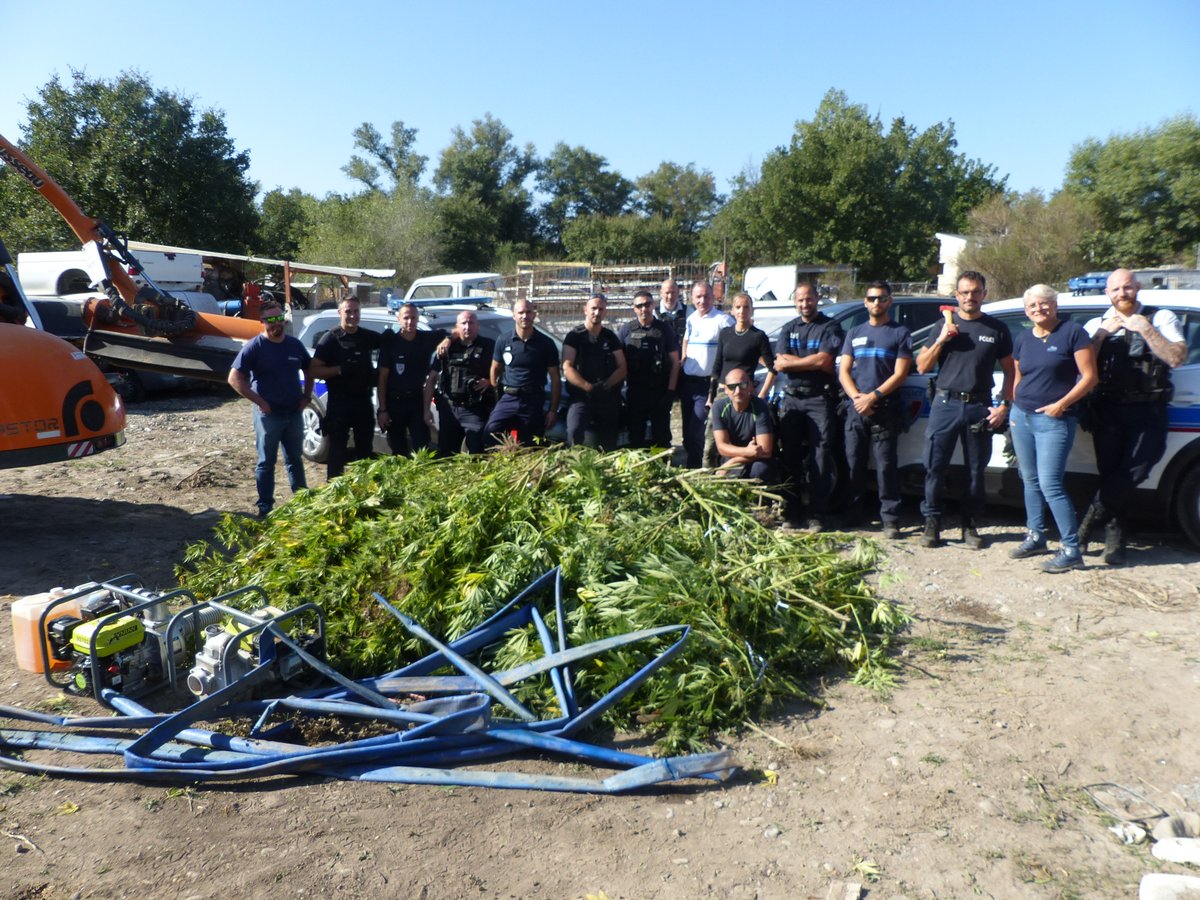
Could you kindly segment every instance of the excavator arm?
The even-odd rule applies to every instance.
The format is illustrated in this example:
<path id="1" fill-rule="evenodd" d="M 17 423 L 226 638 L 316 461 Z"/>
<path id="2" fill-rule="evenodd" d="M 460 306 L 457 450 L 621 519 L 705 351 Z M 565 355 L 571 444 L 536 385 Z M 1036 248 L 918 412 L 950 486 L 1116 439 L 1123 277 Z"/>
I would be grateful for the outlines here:
<path id="1" fill-rule="evenodd" d="M 231 362 L 243 343 L 261 331 L 257 322 L 198 312 L 184 301 L 156 287 L 123 240 L 104 221 L 87 216 L 53 179 L 16 146 L 0 135 L 0 158 L 26 180 L 60 214 L 95 262 L 90 273 L 105 297 L 86 301 L 82 315 L 88 330 L 83 349 L 90 355 L 123 367 L 147 369 L 224 382 Z M 134 280 L 134 275 L 146 283 L 140 289 Z"/>

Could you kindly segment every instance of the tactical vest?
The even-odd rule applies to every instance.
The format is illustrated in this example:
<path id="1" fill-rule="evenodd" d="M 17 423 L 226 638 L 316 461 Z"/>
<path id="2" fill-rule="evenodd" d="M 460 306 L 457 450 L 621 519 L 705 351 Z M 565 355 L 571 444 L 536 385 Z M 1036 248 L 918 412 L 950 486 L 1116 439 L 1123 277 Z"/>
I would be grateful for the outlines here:
<path id="1" fill-rule="evenodd" d="M 1168 402 L 1172 391 L 1169 365 L 1155 355 L 1142 335 L 1126 328 L 1123 334 L 1106 338 L 1100 347 L 1097 359 L 1099 382 L 1096 392 L 1099 397 L 1118 402 Z M 1151 320 L 1158 309 L 1143 306 L 1139 314 Z"/>
<path id="2" fill-rule="evenodd" d="M 665 381 L 669 368 L 666 361 L 664 335 L 661 324 L 656 320 L 650 327 L 638 326 L 630 330 L 625 346 L 626 359 L 628 370 L 628 381 L 635 384 L 644 385 Z"/>
<path id="3" fill-rule="evenodd" d="M 479 340 L 468 347 L 456 342 L 448 351 L 439 376 L 439 390 L 455 404 L 462 406 L 471 405 L 486 399 L 477 391 L 472 390 L 472 386 L 478 379 L 487 377 L 490 367 L 490 355 Z"/>
<path id="4" fill-rule="evenodd" d="M 593 383 L 605 380 L 617 370 L 615 351 L 621 347 L 619 341 L 610 330 L 607 336 L 602 330 L 600 338 L 592 342 L 585 325 L 578 325 L 573 331 L 583 338 L 576 345 L 576 356 L 575 365 L 580 374 L 588 381 Z"/>

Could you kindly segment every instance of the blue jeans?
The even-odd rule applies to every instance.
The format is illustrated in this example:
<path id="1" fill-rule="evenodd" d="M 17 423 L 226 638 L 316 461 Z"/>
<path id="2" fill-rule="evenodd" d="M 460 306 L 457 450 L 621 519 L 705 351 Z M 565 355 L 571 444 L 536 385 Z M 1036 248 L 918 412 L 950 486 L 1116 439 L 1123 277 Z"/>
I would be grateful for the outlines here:
<path id="1" fill-rule="evenodd" d="M 258 456 L 255 475 L 258 498 L 257 503 L 258 509 L 264 514 L 273 508 L 274 499 L 275 465 L 281 444 L 290 486 L 293 492 L 307 487 L 302 455 L 303 439 L 303 420 L 300 410 L 274 412 L 265 416 L 256 406 L 254 413 L 255 438 Z"/>
<path id="2" fill-rule="evenodd" d="M 1080 554 L 1076 516 L 1074 508 L 1064 489 L 1064 476 L 1067 458 L 1073 443 L 1077 423 L 1074 416 L 1052 417 L 1042 413 L 1029 413 L 1015 406 L 1011 410 L 1010 423 L 1013 442 L 1023 483 L 1028 530 L 1039 540 L 1045 539 L 1045 506 L 1049 505 L 1061 537 L 1062 549 L 1072 555 Z"/>

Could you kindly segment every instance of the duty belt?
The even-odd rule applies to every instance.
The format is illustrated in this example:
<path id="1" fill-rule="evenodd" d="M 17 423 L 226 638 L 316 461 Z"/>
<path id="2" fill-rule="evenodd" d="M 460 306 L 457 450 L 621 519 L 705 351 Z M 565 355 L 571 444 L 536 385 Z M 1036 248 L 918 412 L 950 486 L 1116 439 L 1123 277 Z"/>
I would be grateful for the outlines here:
<path id="1" fill-rule="evenodd" d="M 530 396 L 544 393 L 544 389 L 540 387 L 512 387 L 505 385 L 503 389 L 504 394 L 509 395 L 526 396 Z"/>
<path id="2" fill-rule="evenodd" d="M 1171 397 L 1166 390 L 1148 392 L 1129 391 L 1097 392 L 1094 396 L 1096 401 L 1119 404 L 1148 403 L 1168 403 Z"/>
<path id="3" fill-rule="evenodd" d="M 792 397 L 803 398 L 825 396 L 831 393 L 832 389 L 832 385 L 801 383 L 791 383 L 785 389 L 785 393 Z"/>
<path id="4" fill-rule="evenodd" d="M 990 403 L 990 394 L 983 392 L 960 392 L 937 389 L 935 395 L 939 398 L 956 400 L 965 403 L 978 403 L 986 405 Z"/>

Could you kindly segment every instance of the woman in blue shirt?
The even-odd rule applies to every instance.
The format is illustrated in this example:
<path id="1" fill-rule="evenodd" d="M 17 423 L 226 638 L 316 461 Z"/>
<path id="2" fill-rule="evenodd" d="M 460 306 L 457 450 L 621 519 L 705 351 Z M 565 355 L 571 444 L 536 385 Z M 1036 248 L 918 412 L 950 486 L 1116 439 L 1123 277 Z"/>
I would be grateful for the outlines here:
<path id="1" fill-rule="evenodd" d="M 1045 572 L 1058 573 L 1082 567 L 1075 511 L 1064 489 L 1064 475 L 1077 424 L 1072 407 L 1092 390 L 1098 380 L 1094 353 L 1089 336 L 1079 323 L 1058 318 L 1056 290 L 1040 283 L 1024 293 L 1024 310 L 1033 327 L 1017 335 L 1013 355 L 1016 366 L 1013 410 L 1010 420 L 1013 440 L 1024 489 L 1028 533 L 1022 544 L 1009 553 L 1012 558 L 1021 559 L 1046 552 L 1045 508 L 1048 504 L 1062 538 L 1058 553 L 1041 567 Z"/>

